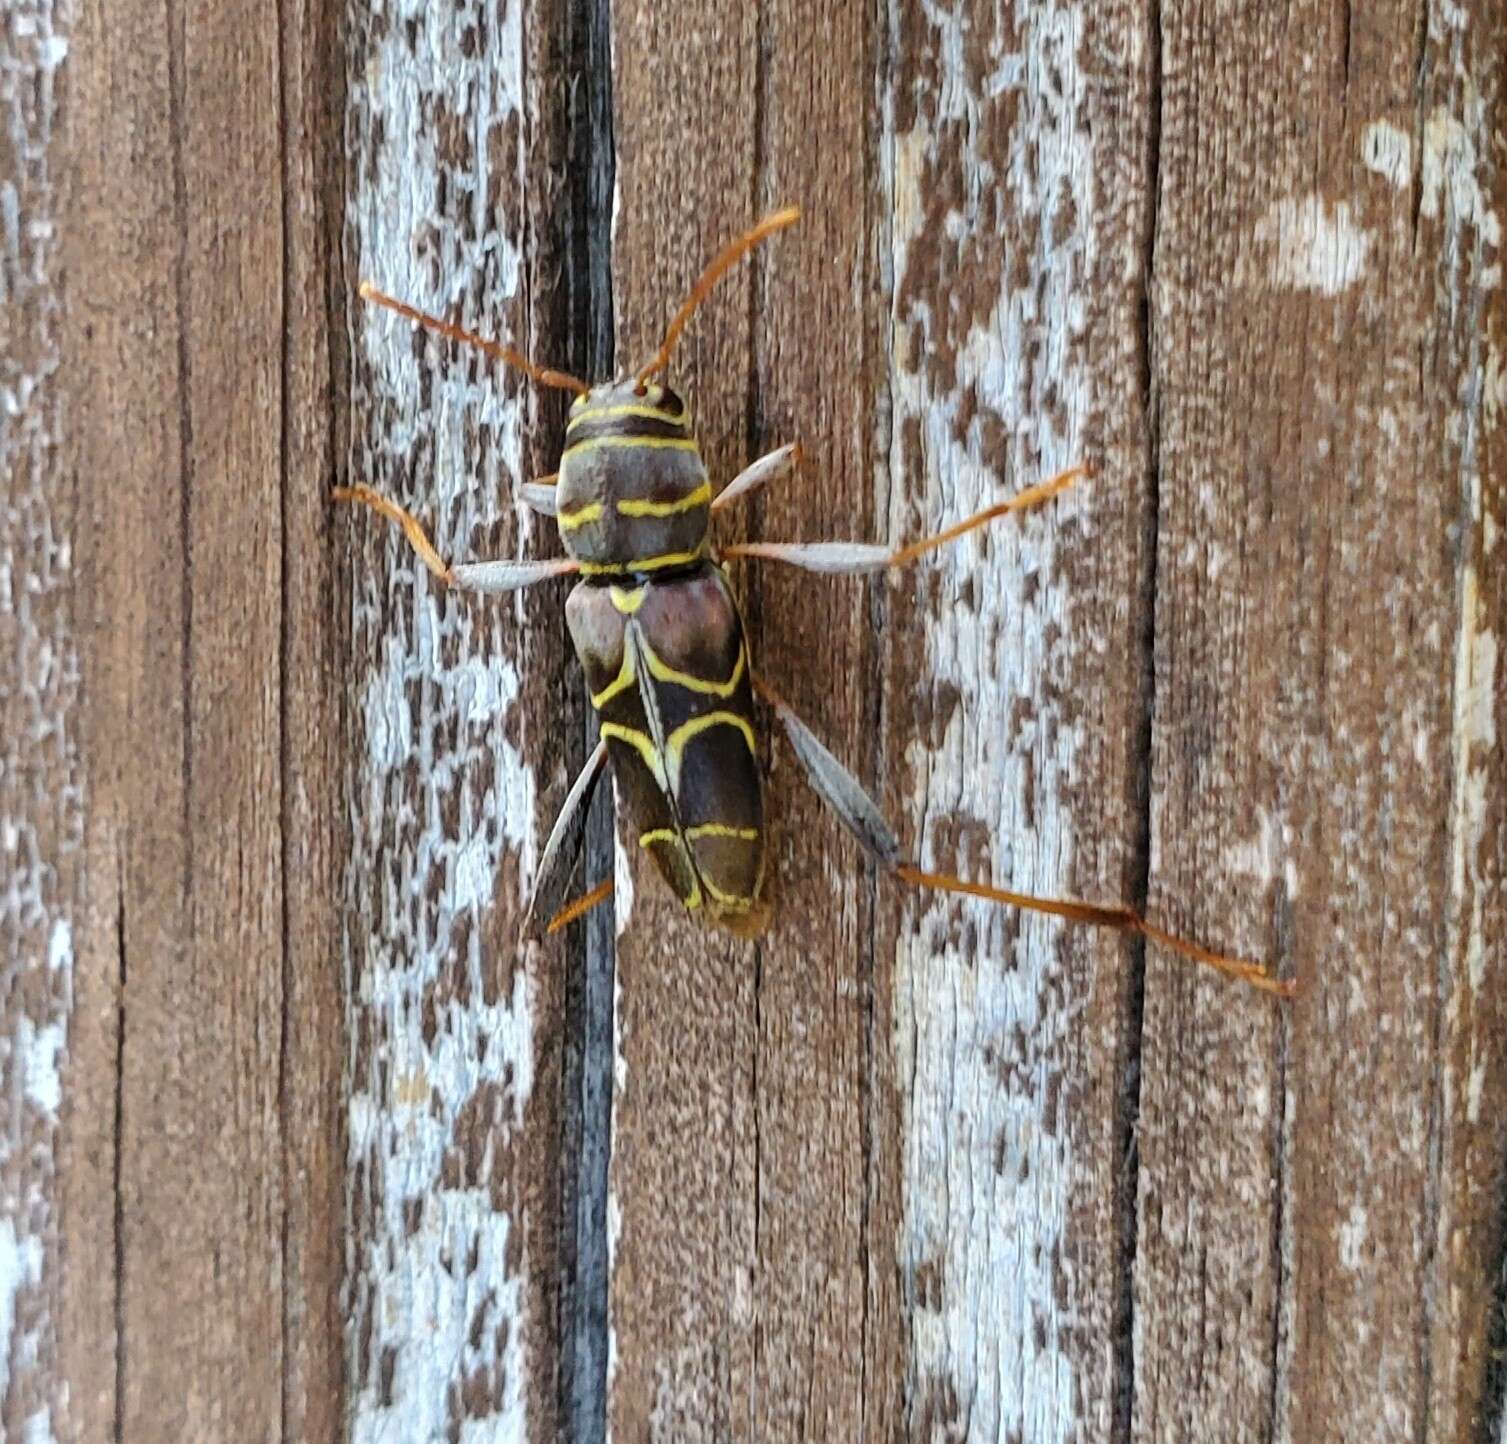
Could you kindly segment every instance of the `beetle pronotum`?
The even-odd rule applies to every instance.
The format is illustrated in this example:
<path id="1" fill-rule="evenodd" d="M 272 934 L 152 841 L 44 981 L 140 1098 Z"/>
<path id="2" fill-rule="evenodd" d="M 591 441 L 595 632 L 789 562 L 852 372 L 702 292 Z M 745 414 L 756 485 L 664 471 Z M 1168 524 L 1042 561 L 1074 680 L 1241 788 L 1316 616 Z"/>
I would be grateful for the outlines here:
<path id="1" fill-rule="evenodd" d="M 359 484 L 335 491 L 337 499 L 363 502 L 400 525 L 420 559 L 446 584 L 486 593 L 502 593 L 565 574 L 580 577 L 566 604 L 567 619 L 602 735 L 567 797 L 541 856 L 525 926 L 555 930 L 611 895 L 610 878 L 562 909 L 581 845 L 590 798 L 609 758 L 644 848 L 684 905 L 742 936 L 757 936 L 767 921 L 765 829 L 753 705 L 756 692 L 777 716 L 810 783 L 880 868 L 910 884 L 1141 934 L 1184 956 L 1273 994 L 1289 995 L 1294 987 L 1253 963 L 1222 955 L 1161 930 L 1132 909 L 1026 895 L 917 868 L 905 855 L 875 802 L 769 684 L 752 670 L 741 618 L 719 560 L 730 557 L 777 560 L 815 572 L 859 574 L 900 567 L 1000 516 L 1044 502 L 1088 473 L 1080 465 L 899 550 L 863 543 L 749 543 L 712 549 L 710 520 L 728 505 L 792 474 L 801 453 L 790 443 L 757 460 L 714 495 L 682 398 L 654 378 L 665 369 L 682 330 L 723 273 L 759 242 L 798 220 L 796 207 L 773 213 L 736 239 L 711 262 L 673 319 L 656 354 L 630 376 L 594 385 L 532 363 L 518 353 L 361 284 L 361 296 L 442 335 L 482 350 L 545 385 L 574 392 L 558 474 L 520 489 L 526 504 L 556 520 L 567 557 L 550 561 L 495 560 L 451 565 L 439 556 L 419 523 L 398 504 Z"/>

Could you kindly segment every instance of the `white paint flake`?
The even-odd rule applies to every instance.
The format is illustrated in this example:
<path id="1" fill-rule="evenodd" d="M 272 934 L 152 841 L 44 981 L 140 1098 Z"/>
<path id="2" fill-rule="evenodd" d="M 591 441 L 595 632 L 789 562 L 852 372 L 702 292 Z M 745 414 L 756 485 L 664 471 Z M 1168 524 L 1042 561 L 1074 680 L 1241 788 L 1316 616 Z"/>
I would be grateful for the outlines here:
<path id="1" fill-rule="evenodd" d="M 1268 256 L 1267 273 L 1272 284 L 1292 289 L 1311 290 L 1331 297 L 1358 283 L 1366 271 L 1373 238 L 1365 228 L 1357 224 L 1347 201 L 1331 206 L 1320 195 L 1312 194 L 1301 197 L 1278 199 L 1257 222 L 1253 235 L 1260 253 Z"/>
<path id="2" fill-rule="evenodd" d="M 504 650 L 506 608 L 523 600 L 474 599 L 438 588 L 393 528 L 386 539 L 392 567 L 359 582 L 355 632 L 380 654 L 361 701 L 367 751 L 352 805 L 357 842 L 351 873 L 361 915 L 354 932 L 372 941 L 350 978 L 352 1050 L 349 1113 L 350 1307 L 347 1339 L 353 1444 L 530 1438 L 528 1339 L 549 1323 L 529 1318 L 530 1257 L 515 1164 L 534 1086 L 536 997 L 528 972 L 483 948 L 484 926 L 502 889 L 523 895 L 538 857 L 534 773 L 506 732 L 520 692 L 520 663 Z M 501 142 L 519 129 L 524 99 L 522 9 L 466 1 L 450 10 L 402 0 L 384 10 L 352 107 L 355 124 L 383 134 L 374 174 L 354 190 L 350 209 L 361 271 L 387 290 L 440 313 L 505 304 L 519 293 L 521 258 L 496 199 L 524 158 Z M 446 557 L 476 561 L 475 538 L 519 508 L 522 405 L 492 373 L 436 348 L 416 347 L 410 325 L 383 312 L 359 311 L 353 320 L 369 449 L 379 486 L 398 476 Z M 471 438 L 489 434 L 491 475 L 473 475 Z"/>
<path id="3" fill-rule="evenodd" d="M 1338 1228 L 1338 1255 L 1341 1266 L 1352 1272 L 1360 1271 L 1365 1261 L 1369 1224 L 1368 1216 L 1365 1208 L 1358 1202 L 1351 1205 L 1348 1215 Z"/>
<path id="4" fill-rule="evenodd" d="M 924 4 L 925 32 L 916 41 L 941 69 L 912 125 L 896 130 L 897 91 L 885 94 L 886 181 L 893 246 L 889 460 L 891 542 L 963 516 L 1020 486 L 1079 459 L 1079 428 L 1092 400 L 1079 342 L 1085 328 L 1082 279 L 1093 272 L 1094 150 L 1081 118 L 1083 14 L 1076 6 L 1044 3 L 982 58 L 971 5 Z M 1063 1444 L 1084 1428 L 1070 1340 L 1077 1284 L 1064 1242 L 1076 1173 L 1068 1131 L 1050 1114 L 1067 1015 L 1050 1001 L 1056 924 L 1031 918 L 1012 947 L 1004 913 L 986 904 L 918 900 L 915 926 L 902 928 L 895 963 L 897 1065 L 903 1097 L 901 1270 L 914 1311 L 907 1375 L 918 1412 L 967 1401 L 950 1419 L 949 1439 L 979 1441 L 1018 1437 Z M 1047 515 L 937 553 L 941 606 L 927 637 L 925 672 L 959 698 L 937 746 L 913 743 L 906 769 L 916 780 L 910 822 L 969 808 L 989 848 L 954 859 L 1012 887 L 1060 892 L 1061 868 L 1076 846 L 1061 783 L 1073 773 L 1078 731 L 1041 693 L 1040 679 L 1052 667 L 1052 630 L 1067 627 L 1068 596 L 1054 569 L 1054 519 Z M 944 285 L 906 291 L 911 267 L 927 265 L 928 247 L 963 251 L 1001 225 L 992 198 L 1039 238 L 1023 266 L 1004 256 L 993 306 L 970 320 L 933 311 L 949 302 Z M 963 204 L 943 218 L 928 214 L 935 168 L 962 169 Z M 1001 425 L 1007 452 L 990 445 L 978 420 L 959 426 L 965 394 Z M 1033 698 L 1036 710 L 1011 736 L 1000 725 L 1001 698 Z M 1004 156 L 991 146 L 1015 106 L 1022 112 L 1019 148 Z M 927 359 L 951 349 L 950 374 L 939 374 Z M 980 66 L 995 79 L 977 94 L 969 77 Z M 913 837 L 923 864 L 933 863 L 927 838 Z M 892 3 L 889 23 L 900 33 L 901 9 Z"/>
<path id="5" fill-rule="evenodd" d="M 1291 824 L 1265 808 L 1258 808 L 1255 817 L 1257 835 L 1249 841 L 1232 845 L 1227 856 L 1227 867 L 1232 876 L 1246 878 L 1259 889 L 1269 888 L 1280 879 L 1288 900 L 1296 897 L 1299 884 L 1295 855 L 1295 839 Z"/>
<path id="6" fill-rule="evenodd" d="M 1361 156 L 1367 168 L 1386 179 L 1395 189 L 1404 190 L 1411 184 L 1413 171 L 1413 152 L 1411 135 L 1385 120 L 1376 120 L 1367 125 L 1362 133 Z"/>
<path id="7" fill-rule="evenodd" d="M 1442 106 L 1436 109 L 1425 124 L 1422 153 L 1422 189 L 1420 210 L 1425 217 L 1478 228 L 1483 244 L 1495 249 L 1501 246 L 1501 223 L 1481 183 L 1479 158 L 1471 132 Z M 1493 285 L 1501 278 L 1499 267 L 1489 267 L 1481 284 Z"/>
<path id="8" fill-rule="evenodd" d="M 1496 753 L 1495 696 L 1499 642 L 1481 598 L 1475 566 L 1469 564 L 1465 570 L 1460 626 L 1457 643 L 1454 695 L 1453 744 L 1455 755 L 1454 824 L 1452 828 L 1452 896 L 1470 909 L 1464 919 L 1464 960 L 1471 991 L 1477 991 L 1485 984 L 1489 942 L 1484 919 L 1490 890 L 1480 871 L 1480 860 L 1488 841 L 1489 812 L 1501 760 Z"/>

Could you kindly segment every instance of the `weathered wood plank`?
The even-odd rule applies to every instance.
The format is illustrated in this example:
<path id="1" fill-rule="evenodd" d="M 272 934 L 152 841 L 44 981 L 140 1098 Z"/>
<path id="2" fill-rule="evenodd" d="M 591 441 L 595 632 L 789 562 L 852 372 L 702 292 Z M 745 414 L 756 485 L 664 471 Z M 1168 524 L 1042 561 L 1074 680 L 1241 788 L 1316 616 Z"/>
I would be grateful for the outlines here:
<path id="1" fill-rule="evenodd" d="M 72 598 L 77 557 L 65 545 L 75 531 L 76 501 L 59 460 L 63 407 L 59 229 L 67 162 L 58 76 L 69 46 L 69 17 L 45 1 L 11 8 L 0 66 L 0 442 L 0 688 L 0 1023 L 0 1089 L 5 1121 L 0 1126 L 0 1436 L 53 1439 L 67 1419 L 67 1392 L 61 1375 L 63 1228 L 60 1168 L 63 1057 L 74 1008 L 74 967 L 83 820 L 78 728 L 79 658 Z"/>
<path id="2" fill-rule="evenodd" d="M 752 1099 L 757 1034 L 755 950 L 694 926 L 621 830 L 618 844 L 616 1065 L 609 1192 L 609 1338 L 606 1421 L 611 1438 L 708 1440 L 750 1437 L 756 1347 L 757 1125 Z M 635 3 L 612 6 L 617 197 L 613 242 L 617 366 L 623 371 L 651 353 L 666 322 L 712 251 L 751 221 L 758 17 L 753 7 L 677 11 Z M 708 469 L 721 480 L 742 464 L 750 379 L 750 275 L 745 268 L 726 280 L 681 348 L 668 376 L 693 403 Z"/>
<path id="3" fill-rule="evenodd" d="M 889 509 L 895 540 L 933 529 L 1083 459 L 1097 474 L 1049 506 L 941 554 L 892 593 L 886 700 L 888 797 L 927 866 L 1043 894 L 1137 903 L 1145 866 L 1138 768 L 1144 729 L 1148 458 L 1139 315 L 1147 209 L 1148 90 L 1143 17 L 1133 5 L 927 8 L 892 5 L 893 61 L 887 77 L 884 182 L 891 259 Z M 1123 1292 L 1133 1174 L 1127 1155 L 1136 1062 L 1135 1011 L 1143 950 L 1119 939 L 974 903 L 907 898 L 883 933 L 893 1033 L 906 1437 L 1106 1439 L 1122 1430 L 1128 1383 Z"/>
<path id="4" fill-rule="evenodd" d="M 355 744 L 347 785 L 356 838 L 346 878 L 348 1014 L 347 1355 L 352 1438 L 554 1437 L 558 1277 L 560 949 L 514 951 L 526 886 L 556 804 L 581 760 L 582 700 L 573 679 L 561 682 L 560 586 L 493 600 L 441 591 L 394 531 L 364 514 L 337 529 L 359 568 L 353 582 Z M 565 117 L 558 71 L 546 63 L 560 23 L 551 6 L 430 6 L 405 0 L 351 18 L 347 250 L 356 271 L 419 306 L 453 314 L 548 361 L 560 353 L 562 218 L 553 214 Z M 414 506 L 444 554 L 456 560 L 559 553 L 552 527 L 523 510 L 517 485 L 553 469 L 564 412 L 559 397 L 373 309 L 353 317 L 352 476 Z"/>
<path id="5" fill-rule="evenodd" d="M 1351 9 L 1312 4 L 1277 11 L 1161 5 L 1159 37 L 1161 122 L 1152 319 L 1159 462 L 1154 898 L 1180 899 L 1189 924 L 1237 948 L 1281 956 L 1302 975 L 1306 993 L 1284 1019 L 1180 973 L 1148 975 L 1136 1288 L 1136 1439 L 1476 1438 L 1497 1234 L 1507 1068 L 1502 1042 L 1501 869 L 1504 833 L 1496 732 L 1504 698 L 1494 661 L 1503 582 L 1493 542 L 1503 506 L 1490 348 L 1501 332 L 1499 162 L 1490 156 L 1504 29 L 1499 6 L 1439 9 L 1402 3 Z"/>
<path id="6" fill-rule="evenodd" d="M 614 1117 L 616 1430 L 759 1438 L 1046 1428 L 1051 1438 L 1113 1419 L 1120 1246 L 1118 1105 L 1127 950 L 957 904 L 901 908 L 884 882 L 878 912 L 854 852 L 780 757 L 770 787 L 784 916 L 753 962 L 687 928 L 639 888 L 622 950 L 623 1076 Z M 812 458 L 799 484 L 762 502 L 761 535 L 913 537 L 1075 458 L 1094 435 L 1124 473 L 1092 500 L 1113 531 L 1146 468 L 1137 386 L 1134 267 L 1144 221 L 1110 154 L 1104 220 L 1091 214 L 1095 156 L 1077 97 L 1078 35 L 1065 14 L 1043 13 L 1027 31 L 897 10 L 871 32 L 846 13 L 773 6 L 759 25 L 752 154 L 742 147 L 743 34 L 700 14 L 670 51 L 640 12 L 619 12 L 620 330 L 674 304 L 667 257 L 718 214 L 728 235 L 746 218 L 726 197 L 806 201 L 809 215 L 757 268 L 750 435 L 725 466 L 798 436 Z M 1117 547 L 1058 562 L 1053 537 L 1087 531 L 1074 508 L 977 545 L 876 592 L 774 571 L 744 579 L 763 667 L 833 745 L 876 781 L 914 839 L 941 813 L 925 855 L 965 870 L 988 870 L 1027 772 L 1034 883 L 1116 897 L 1135 880 L 1134 746 L 1142 708 L 1137 652 L 1142 526 L 1133 522 Z M 681 357 L 711 454 L 729 444 L 714 420 L 744 398 L 739 302 L 722 302 Z M 1077 737 L 1073 647 L 1090 677 L 1100 650 L 1133 657 L 1082 712 L 1117 719 L 1107 738 Z M 1092 784 L 1072 794 L 1098 852 L 1074 864 L 1063 747 L 1093 749 Z M 730 126 L 713 174 L 676 164 L 684 131 L 709 113 Z M 1138 56 L 1126 52 L 1100 135 L 1133 118 Z M 1094 364 L 1081 355 L 1092 316 L 1112 338 Z M 1090 277 L 1113 282 L 1091 312 L 1079 295 Z M 997 959 L 1019 936 L 1024 956 L 1007 972 Z M 1030 1173 L 1050 1135 L 1056 1166 Z M 749 166 L 748 179 L 723 178 L 731 157 Z M 1022 705 L 1004 716 L 999 693 L 1019 693 Z"/>
<path id="7" fill-rule="evenodd" d="M 69 421 L 59 462 L 82 490 L 70 546 L 77 557 L 88 866 L 65 1094 L 69 1120 L 64 1166 L 68 1237 L 66 1381 L 75 1430 L 82 1438 L 265 1438 L 281 1421 L 283 1199 L 279 1099 L 282 1033 L 281 542 L 277 497 L 282 435 L 282 229 L 277 32 L 243 6 L 201 17 L 128 6 L 81 11 L 69 47 L 70 204 L 64 220 Z"/>

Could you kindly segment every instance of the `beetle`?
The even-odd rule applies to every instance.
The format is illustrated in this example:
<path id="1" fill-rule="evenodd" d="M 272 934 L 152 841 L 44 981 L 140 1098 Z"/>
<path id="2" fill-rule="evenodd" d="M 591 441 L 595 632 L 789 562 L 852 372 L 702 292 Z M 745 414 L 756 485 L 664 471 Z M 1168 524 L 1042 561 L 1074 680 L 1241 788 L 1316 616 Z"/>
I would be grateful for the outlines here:
<path id="1" fill-rule="evenodd" d="M 790 443 L 757 460 L 716 493 L 702 461 L 686 401 L 658 378 L 696 309 L 726 271 L 759 243 L 796 222 L 799 209 L 772 212 L 714 257 L 671 322 L 655 355 L 630 375 L 595 384 L 534 364 L 513 349 L 393 298 L 363 280 L 359 295 L 433 332 L 481 350 L 546 385 L 574 392 L 557 474 L 521 487 L 523 501 L 556 521 L 566 557 L 547 561 L 499 560 L 449 564 L 408 510 L 362 484 L 335 489 L 335 499 L 365 504 L 398 524 L 425 565 L 448 586 L 499 594 L 568 574 L 579 578 L 566 603 L 566 620 L 600 724 L 600 739 L 571 787 L 542 854 L 526 914 L 525 931 L 556 930 L 611 895 L 611 879 L 563 907 L 581 847 L 591 796 L 609 761 L 644 850 L 685 907 L 742 937 L 757 937 L 769 920 L 764 810 L 753 699 L 757 692 L 778 719 L 811 785 L 879 867 L 910 884 L 1142 934 L 1191 959 L 1272 994 L 1289 995 L 1295 986 L 1253 963 L 1226 956 L 1161 930 L 1132 909 L 1021 894 L 951 876 L 924 872 L 909 861 L 874 801 L 777 692 L 753 670 L 741 616 L 720 560 L 735 556 L 782 561 L 811 571 L 854 575 L 901 567 L 1002 515 L 1043 503 L 1089 473 L 1082 464 L 899 550 L 861 543 L 745 543 L 714 550 L 708 533 L 715 513 L 794 472 L 801 450 Z"/>

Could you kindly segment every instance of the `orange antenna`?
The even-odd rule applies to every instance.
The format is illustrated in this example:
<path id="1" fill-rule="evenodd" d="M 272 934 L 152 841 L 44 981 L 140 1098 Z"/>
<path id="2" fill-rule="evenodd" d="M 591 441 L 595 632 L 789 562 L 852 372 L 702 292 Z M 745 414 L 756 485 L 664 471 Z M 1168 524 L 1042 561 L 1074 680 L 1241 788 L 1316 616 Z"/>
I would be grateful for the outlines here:
<path id="1" fill-rule="evenodd" d="M 794 224 L 800 217 L 799 207 L 789 207 L 769 215 L 725 247 L 707 267 L 671 323 L 657 353 L 638 373 L 636 380 L 640 385 L 667 365 L 673 348 L 693 313 L 722 276 L 746 253 L 769 236 Z"/>
<path id="2" fill-rule="evenodd" d="M 388 308 L 426 328 L 454 340 L 474 347 L 524 372 L 541 385 L 571 391 L 579 395 L 586 395 L 590 389 L 588 385 L 572 375 L 556 370 L 537 367 L 511 348 L 477 335 L 441 318 L 418 310 L 380 291 L 369 281 L 363 280 L 358 289 L 362 299 Z"/>

